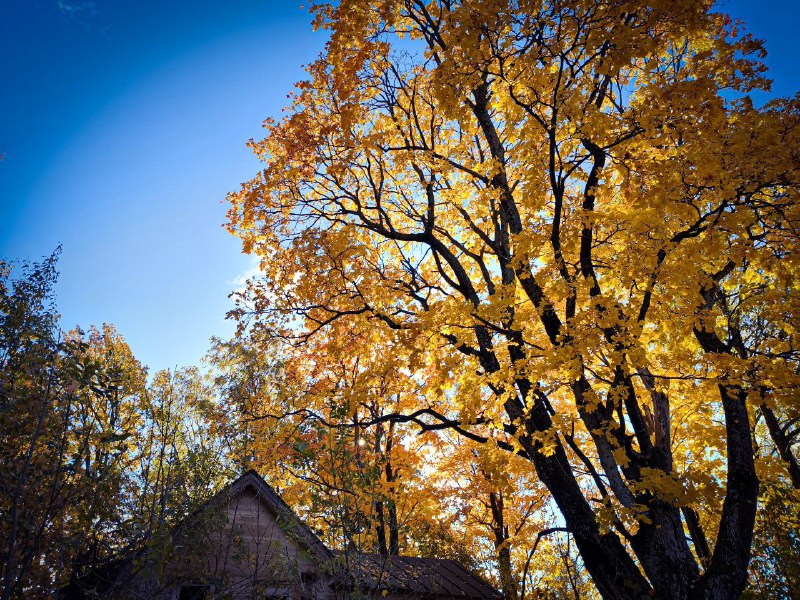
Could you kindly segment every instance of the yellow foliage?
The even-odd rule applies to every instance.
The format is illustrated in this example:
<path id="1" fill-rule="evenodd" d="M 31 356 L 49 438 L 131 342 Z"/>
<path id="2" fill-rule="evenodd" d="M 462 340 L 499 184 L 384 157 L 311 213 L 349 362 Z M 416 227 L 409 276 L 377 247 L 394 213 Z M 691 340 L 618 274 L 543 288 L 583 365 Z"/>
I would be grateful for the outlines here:
<path id="1" fill-rule="evenodd" d="M 602 591 L 628 579 L 628 594 L 685 595 L 692 586 L 726 586 L 731 598 L 742 591 L 747 565 L 741 547 L 753 531 L 758 483 L 751 440 L 777 450 L 784 460 L 768 473 L 771 482 L 786 480 L 794 453 L 775 430 L 756 427 L 758 415 L 772 414 L 782 427 L 799 416 L 798 190 L 800 145 L 798 100 L 778 100 L 758 110 L 745 94 L 765 87 L 762 46 L 711 9 L 711 2 L 465 1 L 459 3 L 345 0 L 316 8 L 316 24 L 332 34 L 326 52 L 310 68 L 286 119 L 267 123 L 267 138 L 252 145 L 265 169 L 230 197 L 229 229 L 242 239 L 245 250 L 261 256 L 264 278 L 241 295 L 236 313 L 258 335 L 289 341 L 298 382 L 309 388 L 300 404 L 319 413 L 335 399 L 352 422 L 357 414 L 423 431 L 441 453 L 457 434 L 485 447 L 474 458 L 497 488 L 539 478 L 578 545 L 588 572 Z M 722 581 L 714 567 L 734 560 L 739 575 Z M 741 503 L 740 510 L 722 512 L 723 501 Z M 462 514 L 443 503 L 441 515 Z M 450 464 L 446 477 L 460 479 Z"/>

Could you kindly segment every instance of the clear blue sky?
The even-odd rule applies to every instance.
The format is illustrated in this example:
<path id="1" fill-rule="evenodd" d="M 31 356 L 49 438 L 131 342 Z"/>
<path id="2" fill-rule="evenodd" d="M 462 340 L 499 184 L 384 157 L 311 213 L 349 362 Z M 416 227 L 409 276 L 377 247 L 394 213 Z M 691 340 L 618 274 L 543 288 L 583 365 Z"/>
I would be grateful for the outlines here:
<path id="1" fill-rule="evenodd" d="M 235 280 L 250 268 L 251 260 L 241 255 L 238 241 L 220 227 L 225 220 L 224 195 L 255 174 L 260 166 L 245 145 L 248 138 L 262 136 L 262 120 L 279 114 L 294 83 L 304 75 L 301 66 L 313 60 L 322 49 L 324 35 L 311 32 L 309 13 L 292 0 L 95 0 L 0 0 L 0 151 L 6 156 L 0 164 L 0 256 L 33 259 L 50 253 L 59 242 L 63 244 L 57 293 L 63 328 L 108 322 L 116 324 L 140 360 L 156 369 L 194 363 L 205 353 L 210 335 L 229 335 L 234 328 L 224 319 Z"/>
<path id="2" fill-rule="evenodd" d="M 49 254 L 58 243 L 63 243 L 58 300 L 64 328 L 111 322 L 124 334 L 137 357 L 153 369 L 195 364 L 205 352 L 211 335 L 229 335 L 234 329 L 223 317 L 231 305 L 227 297 L 239 278 L 253 267 L 250 259 L 241 255 L 238 241 L 223 230 L 225 194 L 256 173 L 259 166 L 244 144 L 249 137 L 261 137 L 260 123 L 268 116 L 278 116 L 294 83 L 304 75 L 301 68 L 322 50 L 324 34 L 311 32 L 308 13 L 294 0 L 0 0 L 0 153 L 0 257 L 36 258 Z M 746 19 L 750 31 L 765 40 L 776 94 L 794 94 L 800 86 L 796 33 L 800 15 L 800 0 L 729 0 L 722 5 L 733 16 Z"/>

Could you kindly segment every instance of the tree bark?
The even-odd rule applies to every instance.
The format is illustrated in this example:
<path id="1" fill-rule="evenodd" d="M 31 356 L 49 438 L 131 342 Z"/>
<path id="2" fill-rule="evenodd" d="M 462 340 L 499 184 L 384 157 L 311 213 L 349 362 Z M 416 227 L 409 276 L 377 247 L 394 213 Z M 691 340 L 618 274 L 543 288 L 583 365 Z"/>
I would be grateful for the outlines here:
<path id="1" fill-rule="evenodd" d="M 751 546 L 755 522 L 759 484 L 755 471 L 754 460 L 750 437 L 750 427 L 746 404 L 747 392 L 739 387 L 730 388 L 720 385 L 727 430 L 727 487 L 716 545 L 708 568 L 695 585 L 690 595 L 690 599 L 719 600 L 733 600 L 739 597 L 747 584 L 747 571 L 751 553 Z"/>
<path id="2" fill-rule="evenodd" d="M 534 441 L 532 434 L 538 431 L 546 431 L 552 424 L 549 414 L 541 403 L 535 404 L 528 415 L 524 415 L 521 404 L 515 400 L 508 400 L 505 406 L 510 418 L 525 423 L 527 432 L 520 437 L 520 443 L 531 459 L 539 477 L 551 493 L 564 518 L 567 528 L 573 536 L 589 573 L 602 596 L 607 600 L 639 600 L 651 596 L 652 588 L 615 533 L 601 531 L 594 512 L 587 502 L 575 476 L 560 440 L 555 445 L 554 451 L 547 456 L 541 452 L 541 444 Z"/>
<path id="3" fill-rule="evenodd" d="M 727 385 L 721 382 L 718 387 L 722 401 L 726 427 L 727 469 L 727 488 L 715 547 L 708 568 L 692 588 L 690 599 L 725 600 L 738 598 L 746 586 L 747 574 L 756 515 L 759 484 L 755 468 L 747 403 L 748 391 L 739 385 Z M 717 354 L 730 354 L 730 348 L 711 330 L 694 328 L 695 337 L 704 351 Z M 711 304 L 711 289 L 704 291 L 708 308 Z"/>
<path id="4" fill-rule="evenodd" d="M 800 489 L 800 465 L 791 448 L 791 440 L 781 426 L 776 415 L 769 407 L 762 403 L 760 409 L 765 419 L 771 438 L 777 449 L 780 456 L 786 464 L 792 485 L 796 489 Z"/>
<path id="5" fill-rule="evenodd" d="M 374 508 L 377 520 L 376 527 L 376 536 L 379 555 L 384 556 L 388 555 L 384 511 L 382 502 L 379 500 L 374 503 Z"/>

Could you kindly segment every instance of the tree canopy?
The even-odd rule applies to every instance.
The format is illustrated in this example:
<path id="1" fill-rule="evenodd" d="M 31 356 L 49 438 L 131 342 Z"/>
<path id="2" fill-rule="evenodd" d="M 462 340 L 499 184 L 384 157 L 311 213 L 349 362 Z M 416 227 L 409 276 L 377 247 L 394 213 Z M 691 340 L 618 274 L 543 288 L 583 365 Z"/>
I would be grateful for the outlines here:
<path id="1" fill-rule="evenodd" d="M 57 252 L 39 262 L 16 264 L 0 260 L 0 527 L 0 598 L 52 598 L 59 587 L 127 553 L 164 545 L 164 532 L 219 488 L 231 476 L 224 437 L 214 434 L 213 424 L 221 421 L 210 383 L 195 367 L 154 374 L 148 382 L 147 371 L 136 359 L 121 334 L 111 325 L 61 332 L 55 301 Z"/>
<path id="2" fill-rule="evenodd" d="M 800 314 L 800 207 L 800 95 L 755 106 L 749 93 L 768 88 L 761 44 L 706 0 L 340 0 L 313 6 L 314 24 L 331 36 L 324 52 L 299 82 L 283 119 L 266 121 L 266 138 L 250 143 L 264 168 L 230 198 L 229 228 L 260 261 L 261 274 L 235 295 L 239 331 L 232 340 L 214 340 L 203 365 L 150 374 L 112 324 L 61 331 L 54 292 L 58 252 L 37 262 L 0 261 L 0 598 L 51 597 L 63 584 L 87 581 L 121 557 L 149 556 L 132 570 L 169 563 L 173 527 L 234 476 L 255 467 L 332 549 L 455 559 L 487 576 L 511 600 L 571 597 L 705 599 L 794 597 L 800 595 Z"/>
<path id="3" fill-rule="evenodd" d="M 265 169 L 230 197 L 229 227 L 261 261 L 262 275 L 240 297 L 237 315 L 255 335 L 291 342 L 291 363 L 305 400 L 283 414 L 356 430 L 397 425 L 467 440 L 482 452 L 488 480 L 535 478 L 575 544 L 596 588 L 604 598 L 737 598 L 746 586 L 760 491 L 797 499 L 800 475 L 794 446 L 798 438 L 799 255 L 800 99 L 777 99 L 757 109 L 747 93 L 768 88 L 761 44 L 706 1 L 544 0 L 344 0 L 314 7 L 316 26 L 330 31 L 330 41 L 295 92 L 285 119 L 267 122 L 267 137 L 251 144 Z M 333 422 L 325 401 L 335 392 L 347 418 Z"/>

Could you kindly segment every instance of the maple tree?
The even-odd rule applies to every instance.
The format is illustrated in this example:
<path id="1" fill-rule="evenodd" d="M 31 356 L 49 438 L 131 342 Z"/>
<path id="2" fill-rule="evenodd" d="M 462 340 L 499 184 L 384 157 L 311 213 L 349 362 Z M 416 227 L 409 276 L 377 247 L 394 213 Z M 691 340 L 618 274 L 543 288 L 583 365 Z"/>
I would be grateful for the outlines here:
<path id="1" fill-rule="evenodd" d="M 522 597 L 514 591 L 525 579 L 545 587 L 535 565 L 531 566 L 532 553 L 520 540 L 536 538 L 541 524 L 538 511 L 543 505 L 541 486 L 529 478 L 522 484 L 523 474 L 508 472 L 505 455 L 497 455 L 453 437 L 443 440 L 444 429 L 436 435 L 417 436 L 417 425 L 395 419 L 398 412 L 421 401 L 411 396 L 416 390 L 391 361 L 378 361 L 359 355 L 345 359 L 331 349 L 339 341 L 352 344 L 353 338 L 345 335 L 326 340 L 311 353 L 291 354 L 274 342 L 249 335 L 226 341 L 216 340 L 210 357 L 220 395 L 228 406 L 225 436 L 239 442 L 235 451 L 241 469 L 254 468 L 265 475 L 287 500 L 331 547 L 341 548 L 350 560 L 358 560 L 358 552 L 452 558 L 475 569 L 482 569 L 507 590 L 507 597 Z M 550 550 L 547 540 L 539 540 L 537 559 Z"/>
<path id="2" fill-rule="evenodd" d="M 362 378 L 359 358 L 332 364 L 323 358 L 319 361 L 294 361 L 276 349 L 275 345 L 242 338 L 224 342 L 217 340 L 210 356 L 220 394 L 231 409 L 226 413 L 228 437 L 239 442 L 234 452 L 242 469 L 253 468 L 267 476 L 280 490 L 282 495 L 333 547 L 395 555 L 410 552 L 433 541 L 424 532 L 430 524 L 426 516 L 431 501 L 421 483 L 421 472 L 425 464 L 425 440 L 410 443 L 403 426 L 391 422 L 377 423 L 375 427 L 361 427 L 362 419 L 380 420 L 388 400 L 393 405 L 401 404 L 400 392 L 389 368 L 385 370 L 379 390 L 371 386 L 375 381 L 369 378 L 364 402 L 354 403 L 351 395 Z"/>
<path id="3" fill-rule="evenodd" d="M 507 469 L 528 469 L 548 491 L 599 593 L 606 598 L 736 598 L 746 586 L 760 482 L 766 487 L 800 486 L 795 446 L 798 432 L 798 249 L 799 101 L 782 98 L 756 109 L 746 93 L 767 88 L 760 44 L 705 1 L 343 0 L 314 7 L 317 25 L 332 34 L 323 55 L 311 65 L 284 120 L 267 122 L 268 136 L 251 145 L 266 167 L 230 199 L 229 227 L 260 260 L 264 278 L 250 283 L 235 314 L 259 332 L 294 343 L 301 359 L 351 365 L 360 357 L 357 376 L 337 391 L 354 408 L 378 402 L 373 414 L 350 411 L 360 429 L 393 423 L 458 434 L 506 459 Z M 402 403 L 376 392 L 389 371 Z M 753 439 L 771 458 L 756 467 Z"/>

